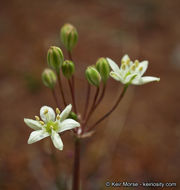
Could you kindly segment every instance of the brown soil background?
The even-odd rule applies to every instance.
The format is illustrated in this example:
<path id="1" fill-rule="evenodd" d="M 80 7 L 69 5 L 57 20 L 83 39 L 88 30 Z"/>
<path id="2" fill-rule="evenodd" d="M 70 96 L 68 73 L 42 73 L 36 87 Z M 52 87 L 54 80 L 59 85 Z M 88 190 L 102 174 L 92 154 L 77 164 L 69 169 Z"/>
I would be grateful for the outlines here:
<path id="1" fill-rule="evenodd" d="M 88 190 L 111 189 L 105 187 L 105 181 L 152 182 L 176 182 L 178 186 L 174 189 L 180 189 L 180 115 L 180 98 L 179 94 L 180 70 L 180 0 L 159 0 L 120 0 L 110 1 L 106 0 L 78 1 L 42 0 L 36 1 L 12 0 L 8 2 L 0 2 L 0 101 L 1 106 L 0 119 L 0 190 L 23 190 L 56 189 L 53 182 L 54 176 L 54 170 L 51 163 L 49 149 L 49 141 L 46 139 L 32 145 L 27 145 L 27 140 L 31 130 L 23 122 L 24 117 L 32 118 L 39 113 L 40 107 L 45 104 L 55 107 L 51 94 L 47 88 L 42 85 L 41 78 L 41 72 L 46 66 L 46 52 L 50 45 L 62 46 L 59 39 L 60 26 L 69 21 L 77 27 L 79 34 L 78 44 L 74 50 L 73 55 L 76 65 L 76 95 L 80 111 L 84 103 L 86 84 L 84 77 L 85 68 L 91 64 L 95 64 L 97 58 L 103 56 L 110 57 L 119 63 L 123 54 L 128 53 L 132 59 L 149 60 L 150 64 L 146 75 L 160 77 L 162 81 L 141 86 L 130 86 L 125 97 L 116 111 L 107 119 L 99 125 L 94 136 L 84 141 L 82 147 L 82 161 L 81 165 L 82 179 L 82 189 Z M 65 147 L 62 152 L 56 151 L 59 162 L 57 166 L 61 189 L 67 189 L 70 184 L 73 156 L 73 140 L 71 132 L 67 132 L 62 136 Z M 105 99 L 96 113 L 91 122 L 102 115 L 112 105 L 120 91 L 121 85 L 110 78 Z M 62 80 L 67 94 L 69 93 L 67 82 Z"/>

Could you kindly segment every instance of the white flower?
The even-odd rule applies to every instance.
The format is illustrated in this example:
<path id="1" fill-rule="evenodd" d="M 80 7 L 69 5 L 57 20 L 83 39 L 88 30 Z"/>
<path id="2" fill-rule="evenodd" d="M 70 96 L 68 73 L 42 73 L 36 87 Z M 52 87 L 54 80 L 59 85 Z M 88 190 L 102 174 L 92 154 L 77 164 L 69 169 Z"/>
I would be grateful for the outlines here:
<path id="1" fill-rule="evenodd" d="M 137 60 L 136 59 L 133 63 L 130 59 L 128 55 L 124 55 L 121 61 L 121 64 L 120 69 L 118 66 L 114 61 L 109 58 L 107 58 L 109 64 L 113 71 L 110 72 L 110 76 L 116 80 L 121 82 L 124 84 L 129 84 L 140 85 L 155 81 L 160 81 L 160 78 L 148 76 L 142 77 L 145 72 L 147 69 L 148 65 L 148 61 L 144 61 L 140 62 Z"/>
<path id="2" fill-rule="evenodd" d="M 40 112 L 40 116 L 42 120 L 41 122 L 39 116 L 35 116 L 36 120 L 35 120 L 24 118 L 24 122 L 31 128 L 35 130 L 31 133 L 29 138 L 28 140 L 28 144 L 31 144 L 36 142 L 46 137 L 50 136 L 55 147 L 60 150 L 63 150 L 63 143 L 58 133 L 64 132 L 64 131 L 73 129 L 74 128 L 78 127 L 81 125 L 79 123 L 72 119 L 66 119 L 71 111 L 72 105 L 68 105 L 63 111 L 60 115 L 60 111 L 57 107 L 56 110 L 56 115 L 54 111 L 51 107 L 45 106 L 41 107 Z"/>

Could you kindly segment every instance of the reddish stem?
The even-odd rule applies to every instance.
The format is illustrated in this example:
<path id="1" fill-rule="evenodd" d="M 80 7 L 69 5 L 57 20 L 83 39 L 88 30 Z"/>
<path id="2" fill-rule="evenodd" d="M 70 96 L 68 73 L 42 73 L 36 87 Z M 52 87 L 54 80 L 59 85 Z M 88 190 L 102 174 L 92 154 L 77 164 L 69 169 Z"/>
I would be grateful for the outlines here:
<path id="1" fill-rule="evenodd" d="M 61 80 L 60 73 L 57 74 L 59 87 L 61 95 L 63 100 L 64 106 L 68 105 L 67 104 L 65 98 L 62 84 Z"/>
<path id="2" fill-rule="evenodd" d="M 76 138 L 75 141 L 75 146 L 74 149 L 75 147 L 74 155 L 75 153 L 74 157 L 74 161 L 73 172 L 73 181 L 72 190 L 79 190 L 80 184 L 80 139 Z"/>
<path id="3" fill-rule="evenodd" d="M 76 106 L 74 93 L 72 85 L 70 79 L 68 79 L 68 83 L 70 88 L 71 94 L 73 105 L 73 106 L 75 113 L 77 113 L 77 109 Z"/>
<path id="4" fill-rule="evenodd" d="M 52 94 L 55 101 L 57 107 L 60 108 L 59 105 L 56 94 L 54 88 L 50 91 L 52 91 Z"/>
<path id="5" fill-rule="evenodd" d="M 90 96 L 91 87 L 89 83 L 87 83 L 87 92 L 85 105 L 83 115 L 83 119 L 85 119 L 85 117 L 86 117 L 89 104 L 89 100 Z"/>
<path id="6" fill-rule="evenodd" d="M 99 92 L 99 87 L 97 87 L 96 90 L 93 102 L 89 112 L 85 120 L 84 125 L 85 126 L 86 126 L 87 123 L 90 118 L 90 117 L 93 112 L 95 105 Z M 84 127 L 84 128 L 85 128 L 85 127 Z"/>
<path id="7" fill-rule="evenodd" d="M 115 103 L 114 105 L 109 112 L 108 112 L 95 123 L 87 129 L 87 132 L 91 130 L 97 125 L 101 122 L 107 117 L 115 110 L 122 99 L 127 89 L 128 85 L 125 85 L 123 90 L 119 97 Z"/>

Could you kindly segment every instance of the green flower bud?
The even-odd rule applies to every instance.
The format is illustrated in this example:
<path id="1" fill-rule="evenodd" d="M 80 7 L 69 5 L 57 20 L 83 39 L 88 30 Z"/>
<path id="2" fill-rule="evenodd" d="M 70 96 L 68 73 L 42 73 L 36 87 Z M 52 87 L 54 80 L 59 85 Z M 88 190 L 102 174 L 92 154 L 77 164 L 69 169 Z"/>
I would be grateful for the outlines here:
<path id="1" fill-rule="evenodd" d="M 64 60 L 64 57 L 62 52 L 60 48 L 55 46 L 51 46 L 48 51 L 47 55 L 47 59 L 48 65 L 52 68 L 53 68 L 58 74 L 60 70 L 60 66 L 61 67 Z"/>
<path id="2" fill-rule="evenodd" d="M 71 111 L 68 117 L 68 118 L 73 119 L 76 121 L 78 120 L 78 119 L 77 115 L 73 112 Z"/>
<path id="3" fill-rule="evenodd" d="M 44 85 L 50 88 L 54 88 L 54 87 L 56 83 L 56 74 L 52 71 L 54 70 L 49 69 L 45 69 L 42 74 L 42 80 Z"/>
<path id="4" fill-rule="evenodd" d="M 86 70 L 85 72 L 86 78 L 90 84 L 94 85 L 95 86 L 99 86 L 99 85 L 101 81 L 101 77 L 99 73 L 95 67 L 91 66 L 89 66 Z"/>
<path id="5" fill-rule="evenodd" d="M 62 71 L 65 77 L 69 79 L 69 77 L 70 79 L 73 74 L 75 70 L 75 67 L 73 62 L 69 60 L 67 60 L 63 62 L 62 67 Z"/>
<path id="6" fill-rule="evenodd" d="M 106 82 L 109 77 L 110 71 L 110 67 L 108 61 L 107 62 L 106 58 L 102 58 L 104 57 L 100 58 L 99 58 L 96 63 L 96 68 L 99 72 L 101 76 L 103 82 L 106 83 Z"/>
<path id="7" fill-rule="evenodd" d="M 60 33 L 60 37 L 63 44 L 68 51 L 72 51 L 72 50 L 76 44 L 78 39 L 78 34 L 76 29 L 73 25 L 69 24 L 65 24 L 61 29 Z"/>

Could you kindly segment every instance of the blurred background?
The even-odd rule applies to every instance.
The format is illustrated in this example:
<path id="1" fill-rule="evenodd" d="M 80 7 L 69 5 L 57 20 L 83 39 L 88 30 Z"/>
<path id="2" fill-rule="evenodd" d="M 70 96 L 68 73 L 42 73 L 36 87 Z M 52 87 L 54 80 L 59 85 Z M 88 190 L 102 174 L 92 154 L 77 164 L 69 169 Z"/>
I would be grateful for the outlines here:
<path id="1" fill-rule="evenodd" d="M 130 86 L 125 97 L 117 109 L 111 116 L 98 126 L 95 135 L 91 138 L 85 139 L 82 145 L 82 161 L 81 165 L 82 183 L 82 189 L 90 190 L 109 189 L 105 187 L 105 181 L 152 182 L 176 182 L 179 190 L 180 174 L 180 108 L 179 84 L 180 80 L 180 0 L 165 0 L 161 1 L 153 0 L 116 0 L 112 1 L 104 0 L 79 1 L 51 0 L 28 1 L 22 0 L 0 1 L 0 102 L 1 106 L 0 119 L 0 190 L 36 190 L 43 189 L 52 190 L 57 188 L 54 182 L 54 176 L 57 171 L 59 178 L 59 189 L 68 189 L 70 185 L 73 159 L 73 138 L 71 132 L 63 133 L 62 138 L 65 146 L 62 152 L 56 151 L 58 163 L 55 169 L 51 161 L 50 141 L 46 139 L 32 145 L 27 145 L 27 140 L 31 131 L 23 122 L 24 117 L 31 118 L 39 114 L 39 110 L 42 105 L 49 105 L 55 108 L 55 104 L 49 89 L 43 86 L 41 80 L 41 73 L 46 66 L 46 54 L 50 45 L 60 46 L 67 58 L 66 52 L 59 40 L 59 30 L 64 23 L 69 22 L 76 26 L 79 34 L 79 41 L 73 52 L 73 57 L 76 64 L 76 95 L 80 112 L 85 98 L 86 82 L 84 78 L 84 71 L 87 66 L 95 63 L 98 57 L 110 57 L 118 63 L 126 52 L 132 59 L 149 60 L 149 67 L 145 75 L 161 77 L 161 82 L 134 87 Z M 104 101 L 90 122 L 98 118 L 109 109 L 120 92 L 122 86 L 111 78 L 108 82 L 108 89 Z M 66 81 L 62 80 L 67 94 L 69 93 Z"/>

